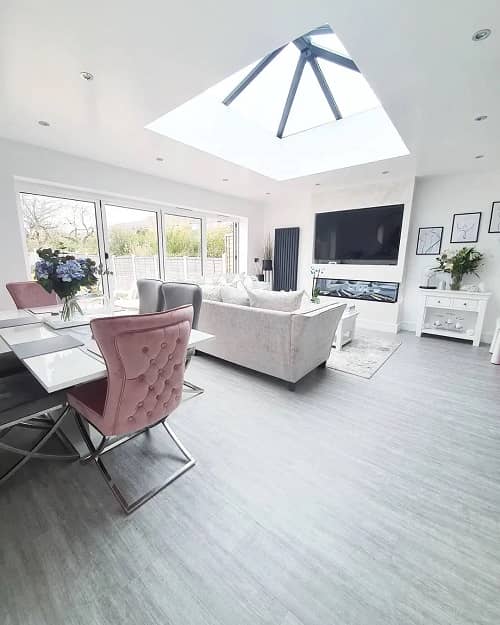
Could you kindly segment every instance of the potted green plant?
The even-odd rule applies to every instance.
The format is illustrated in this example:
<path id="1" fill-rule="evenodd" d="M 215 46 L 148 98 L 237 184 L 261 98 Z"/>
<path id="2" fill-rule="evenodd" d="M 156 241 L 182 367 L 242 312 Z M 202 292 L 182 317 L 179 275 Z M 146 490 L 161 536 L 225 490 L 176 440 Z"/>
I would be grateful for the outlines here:
<path id="1" fill-rule="evenodd" d="M 484 255 L 478 251 L 473 247 L 464 247 L 453 253 L 450 251 L 446 251 L 436 258 L 438 265 L 434 270 L 449 273 L 451 277 L 451 290 L 460 290 L 462 282 L 464 276 L 471 273 L 479 277 L 477 270 L 481 265 L 483 261 Z"/>
<path id="2" fill-rule="evenodd" d="M 323 272 L 322 269 L 312 266 L 311 269 L 312 281 L 311 296 L 310 301 L 313 303 L 320 303 L 320 297 L 319 299 L 320 290 L 317 285 L 317 281 L 319 277 Z"/>

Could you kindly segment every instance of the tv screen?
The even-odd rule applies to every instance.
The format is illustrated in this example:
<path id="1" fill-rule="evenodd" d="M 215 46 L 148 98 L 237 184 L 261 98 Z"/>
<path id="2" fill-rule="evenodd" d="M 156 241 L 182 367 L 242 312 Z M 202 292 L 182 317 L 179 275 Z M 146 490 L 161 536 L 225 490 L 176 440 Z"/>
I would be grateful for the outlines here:
<path id="1" fill-rule="evenodd" d="M 359 209 L 321 213 L 316 214 L 315 235 L 315 263 L 327 263 L 332 262 L 350 264 L 397 264 L 401 232 L 404 205 L 400 204 Z"/>

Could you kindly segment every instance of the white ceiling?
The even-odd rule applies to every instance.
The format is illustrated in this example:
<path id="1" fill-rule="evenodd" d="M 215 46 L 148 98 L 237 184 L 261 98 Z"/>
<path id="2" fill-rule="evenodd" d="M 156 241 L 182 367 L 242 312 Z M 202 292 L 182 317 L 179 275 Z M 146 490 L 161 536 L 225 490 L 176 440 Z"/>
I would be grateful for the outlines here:
<path id="1" fill-rule="evenodd" d="M 311 188 L 316 184 L 353 183 L 379 177 L 382 171 L 389 170 L 388 178 L 414 172 L 424 175 L 500 168 L 500 86 L 498 76 L 500 64 L 500 3 L 496 0 L 483 0 L 473 3 L 468 0 L 378 0 L 343 0 L 254 0 L 250 3 L 221 0 L 215 2 L 159 0 L 48 0 L 3 0 L 0 6 L 0 135 L 238 196 L 259 199 Z M 145 125 L 275 48 L 314 27 L 327 22 L 333 26 L 370 83 L 411 152 L 411 156 L 284 182 L 273 180 L 146 130 Z M 472 32 L 486 26 L 494 32 L 485 42 L 472 43 Z M 78 75 L 83 69 L 96 75 L 92 82 L 84 82 Z M 490 115 L 483 123 L 472 121 L 479 114 Z M 39 119 L 49 120 L 51 128 L 37 126 Z M 154 160 L 159 154 L 166 159 L 162 164 Z M 482 160 L 474 159 L 475 154 L 486 154 Z"/>

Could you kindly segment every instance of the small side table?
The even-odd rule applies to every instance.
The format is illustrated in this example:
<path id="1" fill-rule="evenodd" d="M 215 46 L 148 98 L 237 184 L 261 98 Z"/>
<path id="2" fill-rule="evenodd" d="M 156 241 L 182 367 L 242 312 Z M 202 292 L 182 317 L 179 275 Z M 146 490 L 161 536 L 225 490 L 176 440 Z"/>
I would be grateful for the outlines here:
<path id="1" fill-rule="evenodd" d="M 350 342 L 354 338 L 357 318 L 359 313 L 355 309 L 351 309 L 345 311 L 339 323 L 336 331 L 333 345 L 337 351 L 341 350 L 343 346 Z"/>

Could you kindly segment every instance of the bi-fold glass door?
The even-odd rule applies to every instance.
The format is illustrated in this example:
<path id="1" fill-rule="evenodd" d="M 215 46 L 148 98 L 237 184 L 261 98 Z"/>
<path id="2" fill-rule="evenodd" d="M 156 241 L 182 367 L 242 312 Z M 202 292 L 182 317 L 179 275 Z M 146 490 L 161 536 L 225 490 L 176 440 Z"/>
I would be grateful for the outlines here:
<path id="1" fill-rule="evenodd" d="M 238 269 L 238 223 L 230 218 L 211 216 L 202 217 L 171 213 L 163 209 L 143 209 L 95 199 L 79 199 L 34 193 L 20 192 L 20 204 L 25 232 L 29 266 L 31 275 L 37 258 L 36 250 L 43 247 L 64 248 L 69 254 L 94 258 L 100 274 L 99 283 L 91 292 L 107 296 L 113 293 L 115 299 L 125 304 L 137 301 L 136 280 L 142 278 L 158 278 L 175 281 L 197 281 L 202 277 L 215 278 L 225 273 L 236 273 Z"/>
<path id="2" fill-rule="evenodd" d="M 138 296 L 136 283 L 138 279 L 147 278 L 160 279 L 159 232 L 159 216 L 157 211 L 151 211 L 109 204 L 102 204 L 102 211 L 104 236 L 103 241 L 105 252 L 105 272 L 108 278 L 109 288 L 115 299 L 124 303 L 136 301 Z"/>
<path id="3" fill-rule="evenodd" d="M 104 251 L 99 241 L 100 218 L 98 206 L 96 202 L 32 193 L 20 193 L 20 200 L 27 252 L 27 262 L 30 275 L 34 276 L 34 265 L 38 259 L 37 250 L 41 248 L 48 248 L 64 250 L 71 255 L 88 257 L 94 260 L 98 268 L 102 268 L 104 261 Z M 101 276 L 99 282 L 91 291 L 97 294 L 103 294 L 108 287 Z"/>

